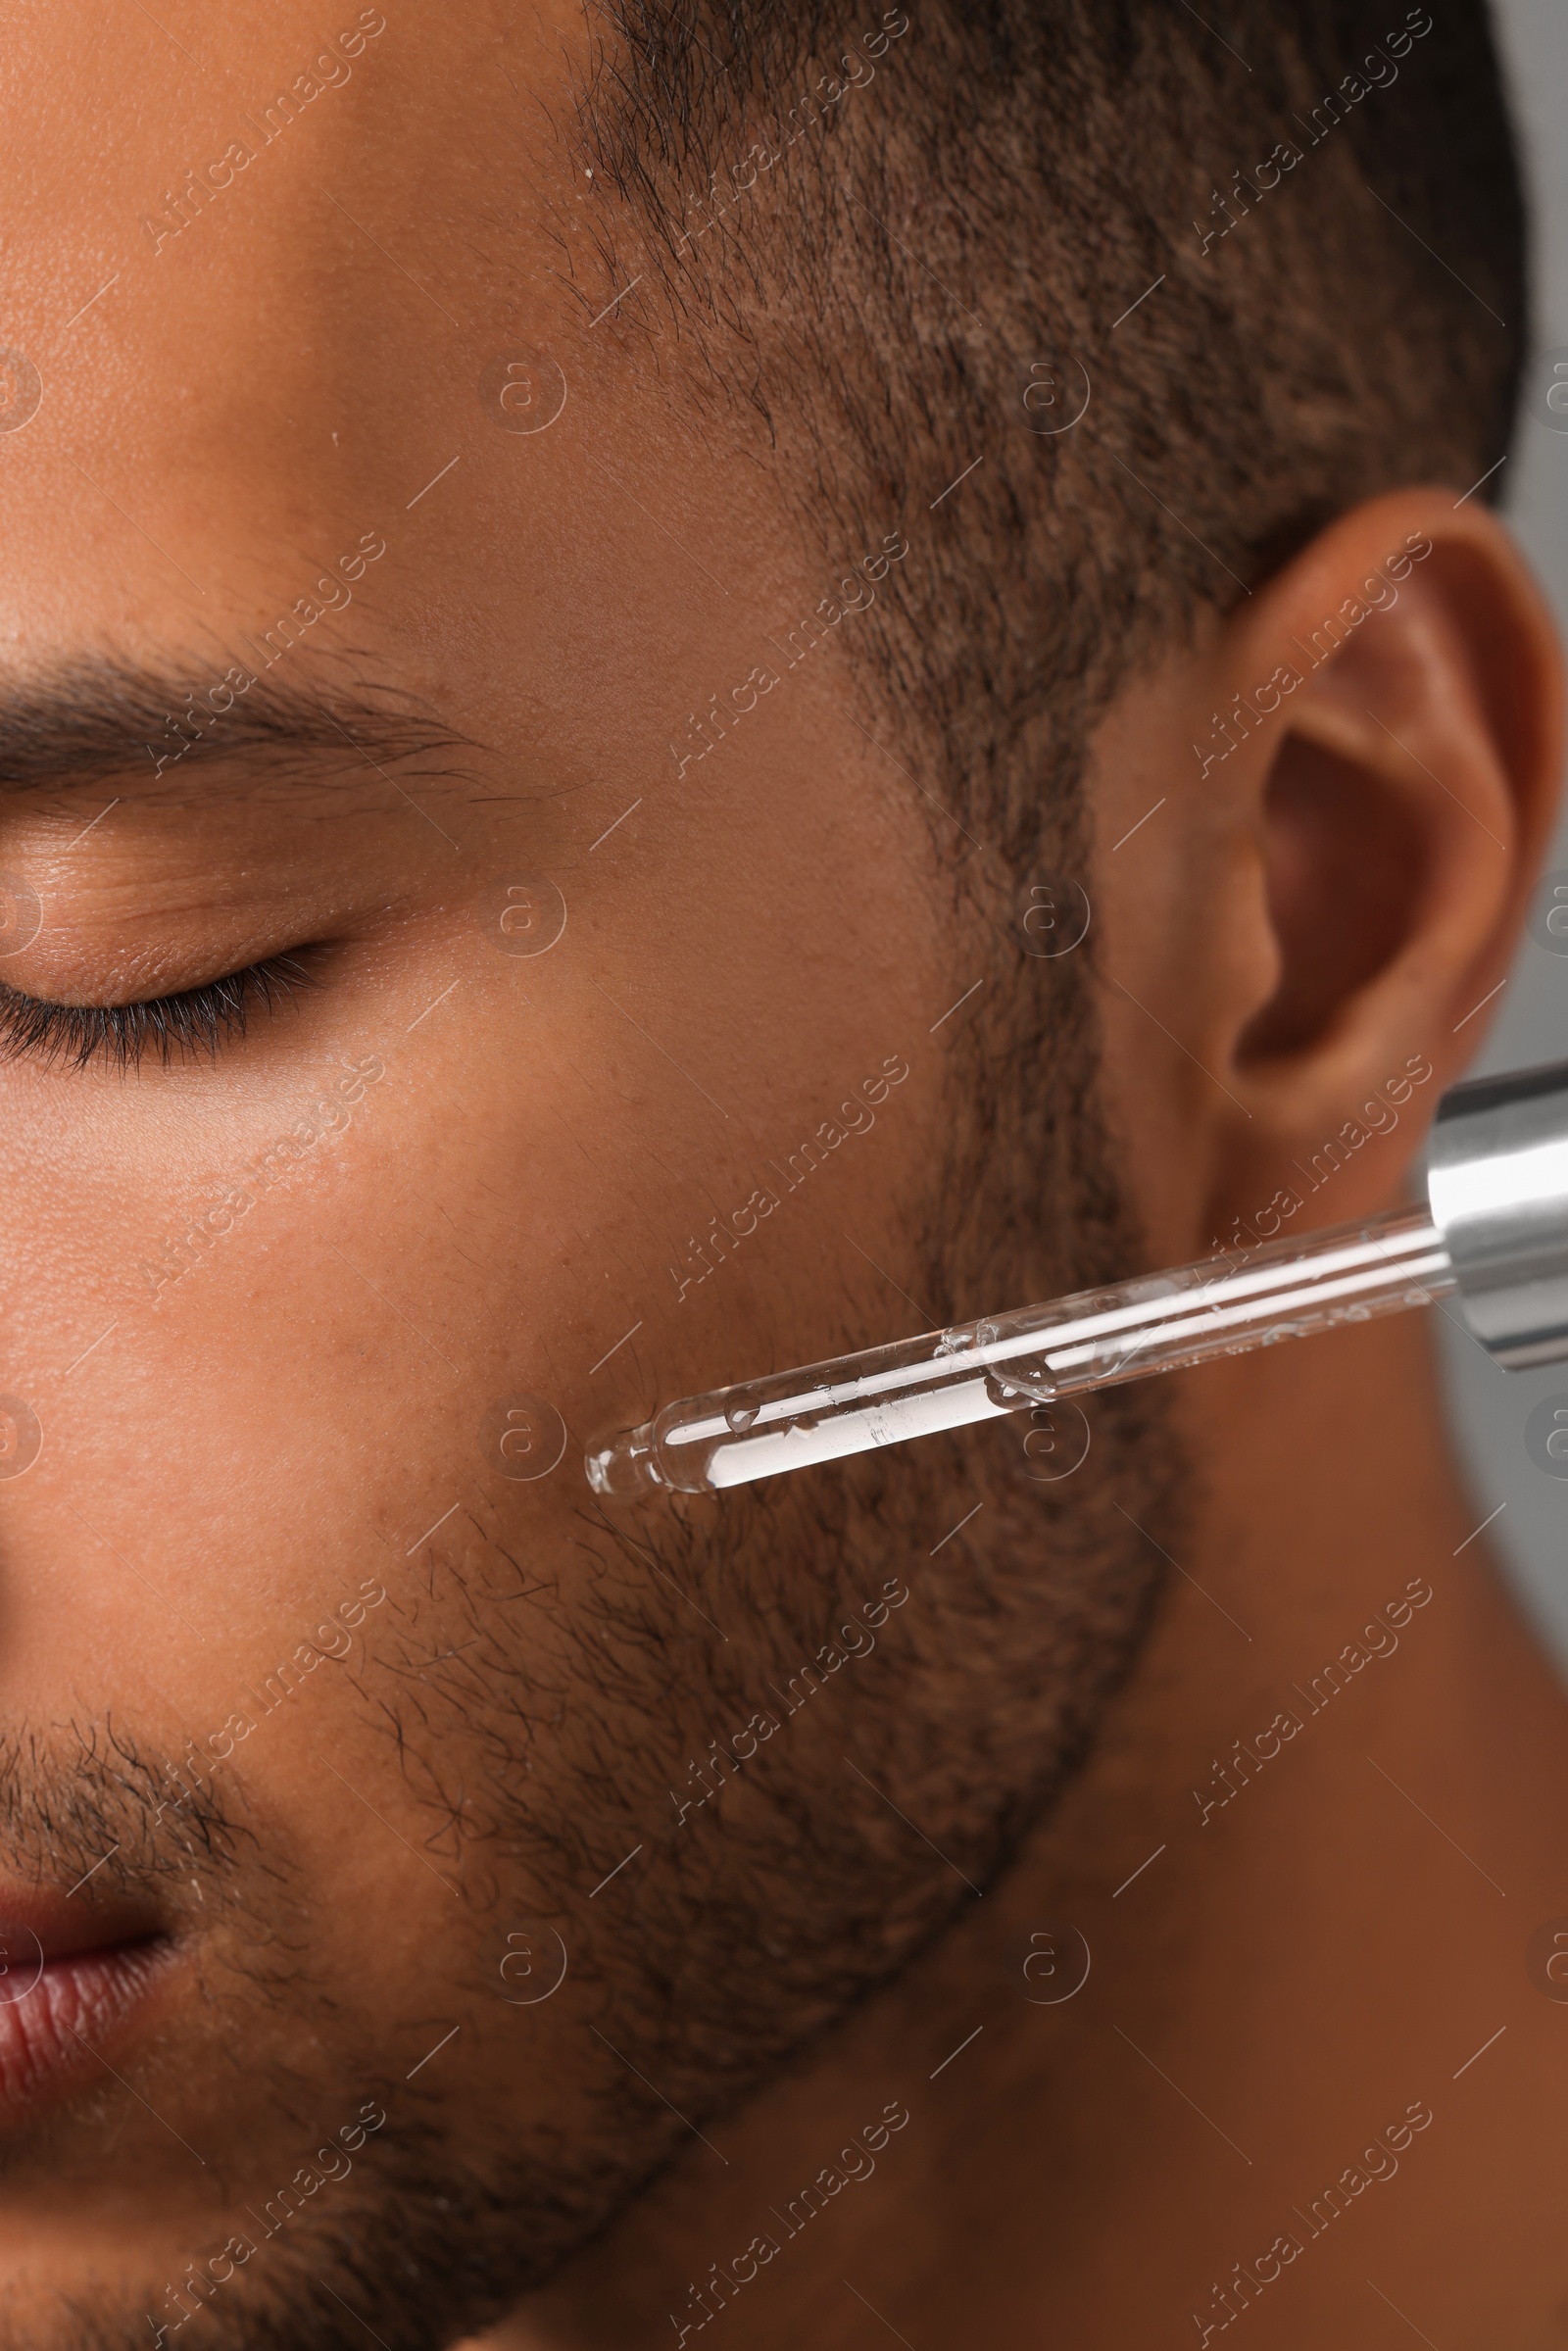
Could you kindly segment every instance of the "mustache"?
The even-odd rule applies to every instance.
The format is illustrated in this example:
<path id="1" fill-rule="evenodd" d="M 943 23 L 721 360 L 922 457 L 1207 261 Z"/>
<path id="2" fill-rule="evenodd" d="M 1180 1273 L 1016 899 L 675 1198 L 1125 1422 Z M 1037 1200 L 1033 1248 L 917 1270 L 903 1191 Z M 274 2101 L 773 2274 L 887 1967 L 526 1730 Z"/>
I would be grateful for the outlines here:
<path id="1" fill-rule="evenodd" d="M 139 1739 L 108 1713 L 104 1718 L 0 1732 L 0 1880 L 72 1887 L 92 1873 L 83 1897 L 99 1898 L 108 1891 L 156 1901 L 161 1909 L 211 1916 L 210 1896 L 228 1887 L 258 1838 L 241 1815 L 243 1797 L 233 1790 L 226 1799 L 212 1783 L 168 1756 L 157 1741 Z"/>

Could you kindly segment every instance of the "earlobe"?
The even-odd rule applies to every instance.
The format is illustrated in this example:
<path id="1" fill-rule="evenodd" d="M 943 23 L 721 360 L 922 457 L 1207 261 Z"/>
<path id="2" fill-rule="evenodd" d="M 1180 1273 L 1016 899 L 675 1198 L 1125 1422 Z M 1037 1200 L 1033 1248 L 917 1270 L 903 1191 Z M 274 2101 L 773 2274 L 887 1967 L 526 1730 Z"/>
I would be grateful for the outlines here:
<path id="1" fill-rule="evenodd" d="M 1273 979 L 1258 1002 L 1236 1004 L 1227 1079 L 1249 1113 L 1248 1157 L 1333 1129 L 1413 1053 L 1429 1055 L 1443 1086 L 1456 1077 L 1482 1039 L 1477 1008 L 1504 975 L 1554 812 L 1561 748 L 1561 663 L 1549 615 L 1506 530 L 1488 513 L 1439 492 L 1398 492 L 1341 517 L 1257 596 L 1218 648 L 1223 739 L 1202 789 L 1235 797 L 1257 829 L 1258 919 L 1269 943 Z M 1341 1189 L 1340 1213 L 1363 1212 L 1349 1183 Z M 1275 702 L 1271 688 L 1284 668 L 1296 676 Z"/>

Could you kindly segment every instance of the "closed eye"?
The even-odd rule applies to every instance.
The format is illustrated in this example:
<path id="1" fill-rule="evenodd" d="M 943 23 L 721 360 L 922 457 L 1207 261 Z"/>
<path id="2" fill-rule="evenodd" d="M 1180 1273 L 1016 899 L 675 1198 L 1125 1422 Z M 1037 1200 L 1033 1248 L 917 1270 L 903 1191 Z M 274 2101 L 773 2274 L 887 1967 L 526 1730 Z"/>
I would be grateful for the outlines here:
<path id="1" fill-rule="evenodd" d="M 205 1055 L 215 1059 L 220 1049 L 244 1034 L 251 1019 L 260 1012 L 270 1017 L 303 988 L 318 984 L 309 967 L 294 955 L 278 955 L 199 986 L 154 999 L 112 1005 L 55 1004 L 26 996 L 0 980 L 0 1061 L 35 1055 L 46 1063 L 80 1070 L 101 1057 L 122 1070 L 136 1066 L 150 1053 L 164 1064 Z"/>

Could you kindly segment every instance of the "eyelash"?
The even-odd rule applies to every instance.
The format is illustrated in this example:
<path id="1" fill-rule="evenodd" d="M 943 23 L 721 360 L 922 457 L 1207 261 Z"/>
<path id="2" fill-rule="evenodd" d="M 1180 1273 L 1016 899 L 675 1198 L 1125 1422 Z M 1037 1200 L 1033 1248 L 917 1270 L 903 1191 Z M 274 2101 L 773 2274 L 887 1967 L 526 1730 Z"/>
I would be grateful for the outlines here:
<path id="1" fill-rule="evenodd" d="M 317 984 L 311 971 L 295 955 L 276 955 L 200 986 L 158 998 L 117 1005 L 59 1004 L 31 998 L 0 982 L 0 1061 L 35 1054 L 48 1063 L 81 1070 L 101 1056 L 122 1071 L 139 1066 L 146 1053 L 154 1053 L 163 1065 L 204 1054 L 212 1058 L 236 1036 L 244 1036 L 250 1016 L 259 1008 L 270 1016 L 303 988 Z"/>

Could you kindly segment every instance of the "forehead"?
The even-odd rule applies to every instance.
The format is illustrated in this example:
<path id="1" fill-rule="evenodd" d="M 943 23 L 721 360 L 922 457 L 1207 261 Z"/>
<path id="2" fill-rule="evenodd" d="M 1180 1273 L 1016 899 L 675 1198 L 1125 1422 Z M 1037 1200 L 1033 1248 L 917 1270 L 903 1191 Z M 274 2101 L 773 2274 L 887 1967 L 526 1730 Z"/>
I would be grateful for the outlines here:
<path id="1" fill-rule="evenodd" d="M 8 227 L 0 367 L 0 500 L 9 555 L 0 588 L 0 633 L 14 661 L 87 634 L 131 650 L 174 632 L 222 640 L 229 620 L 310 592 L 311 575 L 372 528 L 447 560 L 468 549 L 471 579 L 486 571 L 485 516 L 502 506 L 560 560 L 593 527 L 580 499 L 581 450 L 556 431 L 517 433 L 516 411 L 564 382 L 580 400 L 612 356 L 588 338 L 543 219 L 573 220 L 557 125 L 571 110 L 565 13 L 532 8 L 509 24 L 483 0 L 455 11 L 391 11 L 340 0 L 324 15 L 311 0 L 145 10 L 133 1 L 105 19 L 74 5 L 28 7 L 10 16 L 0 73 L 0 182 Z M 517 352 L 545 361 L 536 383 Z"/>
<path id="2" fill-rule="evenodd" d="M 232 355 L 260 364 L 248 380 L 228 369 L 232 412 L 287 429 L 289 405 L 357 357 L 362 394 L 373 393 L 376 353 L 461 331 L 481 289 L 488 316 L 494 251 L 474 246 L 482 218 L 504 220 L 522 275 L 535 256 L 514 251 L 526 214 L 516 197 L 552 145 L 546 123 L 567 100 L 566 51 L 536 12 L 511 34 L 485 0 L 452 13 L 444 24 L 340 0 L 325 20 L 305 0 L 282 0 L 263 13 L 232 3 L 196 11 L 176 0 L 155 18 L 133 3 L 101 20 L 73 5 L 13 13 L 0 76 L 9 247 L 6 341 L 24 343 L 59 396 L 84 406 L 113 398 L 128 431 L 149 451 L 211 426 L 214 365 Z"/>
<path id="3" fill-rule="evenodd" d="M 777 582 L 800 559 L 770 468 L 692 424 L 680 367 L 659 346 L 622 335 L 605 250 L 638 252 L 637 220 L 567 158 L 564 134 L 586 66 L 582 16 L 562 0 L 506 12 L 485 0 L 445 11 L 289 0 L 269 8 L 124 3 L 110 19 L 40 4 L 9 22 L 0 73 L 0 193 L 8 221 L 0 418 L 0 681 L 85 653 L 109 653 L 203 682 L 262 651 L 280 618 L 304 627 L 288 675 L 318 654 L 426 699 L 477 740 L 516 751 L 521 792 L 567 791 L 614 776 L 674 775 L 689 712 L 771 655 L 764 631 L 778 626 L 736 565 Z M 821 593 L 819 556 L 801 588 L 801 610 Z M 371 568 L 356 563 L 366 538 L 387 550 Z"/>

